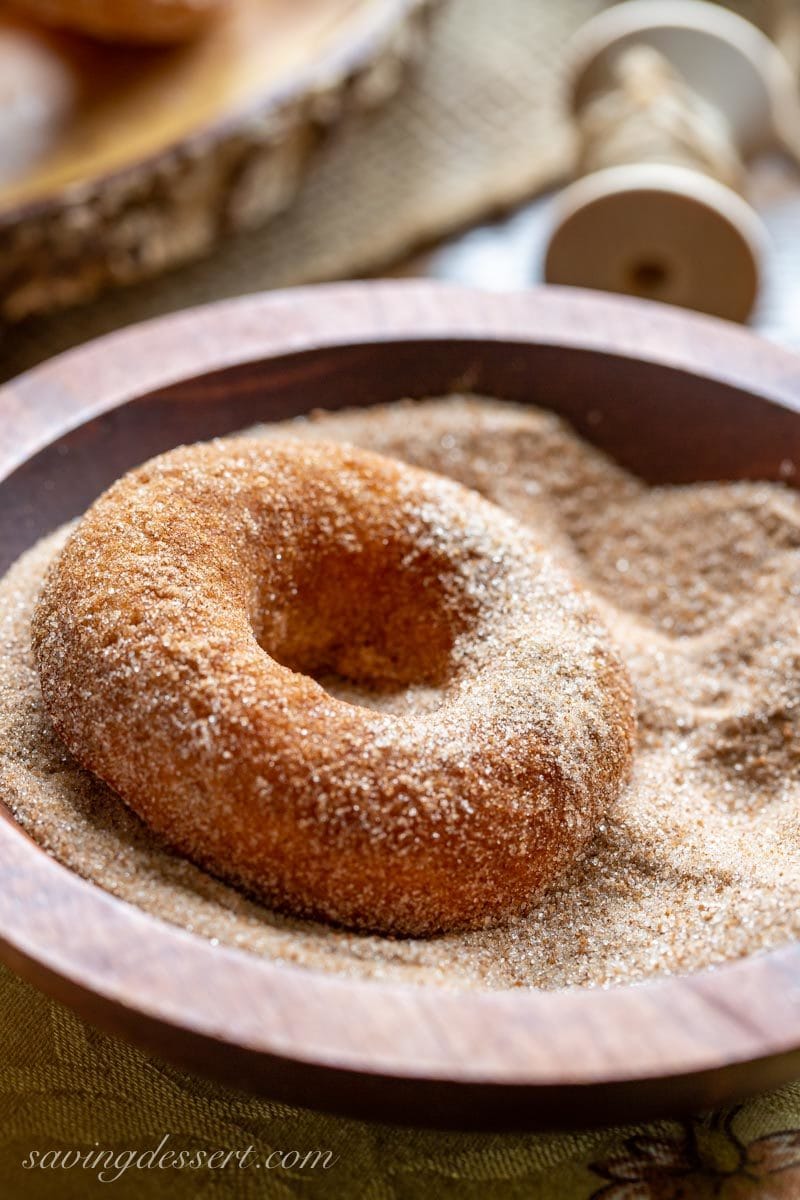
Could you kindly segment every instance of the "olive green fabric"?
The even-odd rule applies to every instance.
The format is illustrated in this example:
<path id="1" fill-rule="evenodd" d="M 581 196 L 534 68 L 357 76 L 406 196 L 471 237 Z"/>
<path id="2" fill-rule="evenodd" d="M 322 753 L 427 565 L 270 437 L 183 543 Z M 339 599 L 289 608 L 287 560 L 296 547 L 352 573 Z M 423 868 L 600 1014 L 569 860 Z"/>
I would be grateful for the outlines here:
<path id="1" fill-rule="evenodd" d="M 800 1084 L 724 1112 L 687 1121 L 666 1121 L 641 1127 L 558 1135 L 441 1133 L 366 1124 L 259 1100 L 187 1075 L 87 1026 L 70 1011 L 50 1001 L 0 967 L 0 1195 L 9 1200 L 79 1200 L 108 1194 L 122 1200 L 273 1197 L 330 1200 L 495 1200 L 664 1200 L 716 1198 L 720 1200 L 796 1200 L 800 1193 Z M 91 1165 L 52 1165 L 55 1151 L 65 1151 Z M 248 1150 L 250 1154 L 222 1165 L 225 1153 Z M 153 1150 L 177 1155 L 160 1167 Z M 218 1155 L 215 1164 L 198 1163 L 199 1152 Z M 172 1165 L 184 1150 L 184 1167 Z M 316 1152 L 331 1151 L 326 1163 Z"/>

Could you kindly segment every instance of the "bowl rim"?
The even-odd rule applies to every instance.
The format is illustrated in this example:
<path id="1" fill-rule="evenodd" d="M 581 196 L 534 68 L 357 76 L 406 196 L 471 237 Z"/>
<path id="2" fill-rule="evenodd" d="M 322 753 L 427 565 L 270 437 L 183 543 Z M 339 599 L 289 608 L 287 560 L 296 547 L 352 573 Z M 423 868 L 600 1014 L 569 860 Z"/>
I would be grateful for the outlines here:
<path id="1" fill-rule="evenodd" d="M 785 1081 L 800 1072 L 800 941 L 695 974 L 602 989 L 479 991 L 351 978 L 278 962 L 211 943 L 109 895 L 48 857 L 9 816 L 0 825 L 0 958 L 16 972 L 104 1028 L 194 1069 L 293 1101 L 402 1119 L 406 1110 L 434 1123 L 437 1105 L 451 1105 L 463 1124 L 491 1094 L 514 1105 L 523 1091 L 545 1125 L 549 1109 L 559 1124 L 581 1090 L 603 1089 L 609 1119 L 648 1099 L 646 1085 L 673 1081 L 668 1105 L 680 1107 L 696 1096 L 724 1098 Z M 661 305 L 552 287 L 513 294 L 493 294 L 419 280 L 317 286 L 227 300 L 126 328 L 53 359 L 0 388 L 0 426 L 12 421 L 13 437 L 0 446 L 0 480 L 66 432 L 137 397 L 214 370 L 330 347 L 447 339 L 532 343 L 644 361 L 731 385 L 800 413 L 800 357 L 722 321 L 687 314 Z M 477 1123 L 494 1124 L 490 1113 Z"/>

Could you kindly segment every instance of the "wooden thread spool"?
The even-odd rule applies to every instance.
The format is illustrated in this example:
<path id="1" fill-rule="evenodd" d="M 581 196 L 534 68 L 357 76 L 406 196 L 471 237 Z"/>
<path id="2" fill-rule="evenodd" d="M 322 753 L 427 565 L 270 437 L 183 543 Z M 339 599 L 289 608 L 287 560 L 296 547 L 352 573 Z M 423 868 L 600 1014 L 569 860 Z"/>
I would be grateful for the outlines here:
<path id="1" fill-rule="evenodd" d="M 777 48 L 759 29 L 734 14 L 704 0 L 631 0 L 602 13 L 583 27 L 571 45 L 571 105 L 581 134 L 580 177 L 563 192 L 544 263 L 546 281 L 634 294 L 741 321 L 747 320 L 757 296 L 765 231 L 758 216 L 743 197 L 746 159 L 776 144 L 796 155 L 795 121 L 800 124 L 792 74 Z"/>

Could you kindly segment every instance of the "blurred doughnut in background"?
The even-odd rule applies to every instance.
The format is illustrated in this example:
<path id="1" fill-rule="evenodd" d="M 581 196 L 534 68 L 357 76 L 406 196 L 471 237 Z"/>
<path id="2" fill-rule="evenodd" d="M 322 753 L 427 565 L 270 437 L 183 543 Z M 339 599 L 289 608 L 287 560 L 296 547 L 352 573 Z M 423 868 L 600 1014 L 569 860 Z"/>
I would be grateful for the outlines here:
<path id="1" fill-rule="evenodd" d="M 113 41 L 140 43 L 171 43 L 194 38 L 227 5 L 228 0 L 14 0 L 15 6 L 48 24 Z"/>

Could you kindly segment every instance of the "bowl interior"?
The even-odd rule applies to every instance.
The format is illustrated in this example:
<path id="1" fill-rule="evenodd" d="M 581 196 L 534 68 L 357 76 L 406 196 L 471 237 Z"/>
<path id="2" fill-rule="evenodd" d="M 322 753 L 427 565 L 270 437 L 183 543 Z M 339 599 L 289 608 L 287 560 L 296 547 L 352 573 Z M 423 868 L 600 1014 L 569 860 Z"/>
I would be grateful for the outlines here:
<path id="1" fill-rule="evenodd" d="M 791 450 L 799 441 L 797 414 L 755 393 L 672 367 L 595 350 L 508 341 L 448 340 L 395 341 L 328 347 L 224 368 L 138 396 L 58 437 L 0 482 L 0 573 L 39 537 L 67 519 L 80 514 L 97 495 L 125 471 L 153 455 L 177 445 L 231 433 L 258 421 L 281 420 L 320 408 L 331 409 L 467 391 L 538 405 L 564 415 L 581 435 L 650 483 L 678 483 L 722 479 L 799 480 L 792 468 Z"/>

